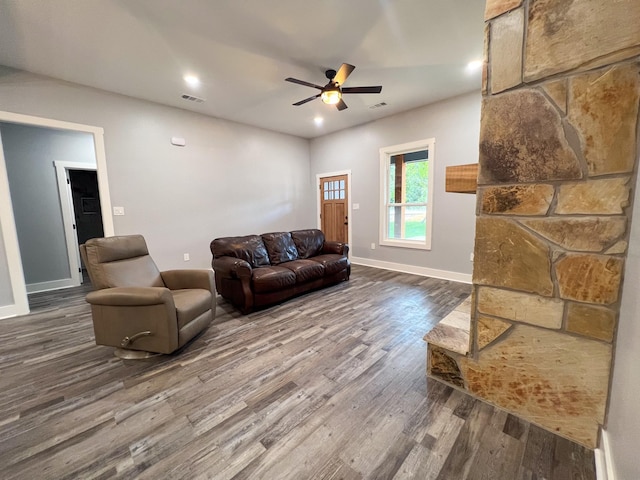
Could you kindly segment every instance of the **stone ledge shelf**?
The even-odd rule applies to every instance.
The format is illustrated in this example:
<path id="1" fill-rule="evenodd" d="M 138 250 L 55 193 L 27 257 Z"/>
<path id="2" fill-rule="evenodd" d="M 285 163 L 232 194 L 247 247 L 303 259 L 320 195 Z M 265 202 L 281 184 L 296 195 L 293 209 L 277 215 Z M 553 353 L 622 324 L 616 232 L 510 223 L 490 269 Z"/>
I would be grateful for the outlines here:
<path id="1" fill-rule="evenodd" d="M 470 314 L 471 298 L 470 296 L 444 318 L 429 332 L 423 338 L 428 344 L 453 352 L 466 356 L 469 352 L 470 336 L 470 327 L 471 319 Z"/>
<path id="2" fill-rule="evenodd" d="M 470 354 L 472 347 L 470 339 L 471 323 L 471 312 L 472 296 L 470 295 L 451 312 L 447 315 L 431 330 L 422 339 L 427 343 L 426 362 L 426 372 L 427 376 L 451 386 L 462 390 L 476 398 L 487 401 L 469 388 L 461 368 L 461 364 L 476 365 L 476 361 L 471 358 Z M 512 328 L 512 323 L 497 318 L 481 315 L 478 319 L 478 343 L 477 348 L 481 351 L 495 341 Z"/>

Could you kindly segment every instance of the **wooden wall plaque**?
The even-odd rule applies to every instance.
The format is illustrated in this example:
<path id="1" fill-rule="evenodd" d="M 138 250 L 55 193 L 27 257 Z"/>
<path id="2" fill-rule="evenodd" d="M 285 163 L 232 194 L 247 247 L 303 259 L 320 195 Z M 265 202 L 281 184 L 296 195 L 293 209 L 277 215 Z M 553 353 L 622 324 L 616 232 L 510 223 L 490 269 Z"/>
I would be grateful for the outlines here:
<path id="1" fill-rule="evenodd" d="M 475 163 L 473 164 L 466 164 L 446 167 L 445 184 L 445 192 L 464 193 L 470 193 L 475 194 L 477 189 L 477 183 L 479 164 Z"/>

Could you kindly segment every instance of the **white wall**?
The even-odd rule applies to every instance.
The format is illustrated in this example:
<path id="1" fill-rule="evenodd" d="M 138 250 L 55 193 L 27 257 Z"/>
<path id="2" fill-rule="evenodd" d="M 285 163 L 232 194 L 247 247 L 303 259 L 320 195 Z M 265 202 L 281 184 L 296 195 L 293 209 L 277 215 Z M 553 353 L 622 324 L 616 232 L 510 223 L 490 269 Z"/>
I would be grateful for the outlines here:
<path id="1" fill-rule="evenodd" d="M 66 131 L 16 124 L 0 123 L 0 130 L 9 184 L 26 285 L 71 278 L 68 255 L 54 161 L 64 161 L 96 165 L 95 148 L 92 135 L 88 133 Z"/>
<path id="2" fill-rule="evenodd" d="M 610 444 L 616 479 L 621 480 L 640 478 L 640 457 L 637 452 L 640 441 L 640 298 L 640 288 L 640 196 L 637 192 L 634 200 L 628 256 L 626 263 L 620 315 L 616 343 L 611 395 L 606 429 Z"/>
<path id="3" fill-rule="evenodd" d="M 309 146 L 307 140 L 209 117 L 181 110 L 6 68 L 0 66 L 0 110 L 96 126 L 103 127 L 112 205 L 125 207 L 126 216 L 114 216 L 115 234 L 142 233 L 146 238 L 152 255 L 160 268 L 209 268 L 211 259 L 209 244 L 214 237 L 310 227 L 315 225 L 314 196 L 309 167 Z M 169 144 L 172 136 L 185 137 L 187 147 L 176 147 Z M 183 253 L 190 253 L 191 261 L 183 262 Z"/>
<path id="4" fill-rule="evenodd" d="M 351 203 L 359 203 L 360 209 L 352 211 L 351 221 L 353 230 L 352 255 L 357 257 L 470 275 L 472 271 L 472 264 L 469 257 L 473 250 L 475 230 L 475 194 L 445 193 L 445 166 L 478 162 L 478 155 L 481 97 L 479 92 L 461 96 L 315 139 L 311 141 L 311 172 L 315 179 L 316 174 L 350 169 L 352 173 Z M 379 148 L 414 141 L 435 137 L 435 187 L 433 205 L 433 226 L 432 249 L 428 251 L 395 247 L 378 246 L 373 251 L 369 245 L 379 242 Z"/>

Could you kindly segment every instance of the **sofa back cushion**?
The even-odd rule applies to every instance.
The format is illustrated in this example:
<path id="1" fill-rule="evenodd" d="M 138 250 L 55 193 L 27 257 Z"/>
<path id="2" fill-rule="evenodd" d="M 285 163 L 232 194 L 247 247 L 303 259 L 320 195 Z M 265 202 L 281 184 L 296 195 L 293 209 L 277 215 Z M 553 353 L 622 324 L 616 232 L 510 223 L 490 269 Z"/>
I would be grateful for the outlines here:
<path id="1" fill-rule="evenodd" d="M 253 268 L 270 265 L 269 257 L 261 236 L 255 235 L 249 235 L 238 237 L 226 237 L 214 239 L 210 244 L 210 248 L 214 258 L 225 256 L 229 256 L 241 259 L 247 261 Z"/>
<path id="2" fill-rule="evenodd" d="M 298 252 L 295 244 L 289 232 L 275 232 L 262 235 L 262 239 L 267 250 L 271 264 L 274 265 L 298 259 Z"/>
<path id="3" fill-rule="evenodd" d="M 305 230 L 299 230 L 290 232 L 293 240 L 297 249 L 299 258 L 306 259 L 320 254 L 325 240 L 323 232 L 317 229 L 307 229 Z"/>

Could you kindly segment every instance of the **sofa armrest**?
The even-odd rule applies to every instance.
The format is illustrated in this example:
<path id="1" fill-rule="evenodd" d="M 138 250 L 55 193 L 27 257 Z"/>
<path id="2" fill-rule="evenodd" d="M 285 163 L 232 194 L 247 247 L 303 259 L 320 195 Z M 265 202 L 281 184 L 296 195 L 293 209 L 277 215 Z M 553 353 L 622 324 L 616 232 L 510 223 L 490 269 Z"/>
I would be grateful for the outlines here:
<path id="1" fill-rule="evenodd" d="M 169 289 L 162 287 L 118 287 L 114 288 L 103 289 L 91 292 L 86 297 L 86 301 L 92 305 L 109 306 L 134 306 L 167 305 L 175 309 L 173 298 Z"/>
<path id="2" fill-rule="evenodd" d="M 322 248 L 322 254 L 336 254 L 343 255 L 348 257 L 349 245 L 345 243 L 339 242 L 329 241 L 325 241 Z"/>
<path id="3" fill-rule="evenodd" d="M 216 274 L 226 277 L 240 279 L 250 279 L 252 274 L 252 267 L 247 261 L 233 257 L 227 256 L 222 256 L 213 259 L 212 266 Z"/>
<path id="4" fill-rule="evenodd" d="M 203 289 L 211 292 L 215 292 L 214 276 L 212 271 L 203 269 L 180 269 L 178 270 L 170 270 L 161 272 L 161 276 L 167 288 L 171 290 L 188 289 Z"/>

